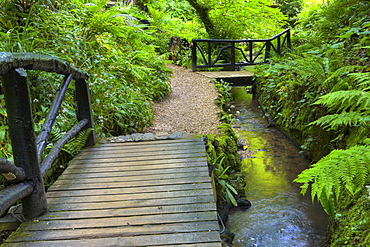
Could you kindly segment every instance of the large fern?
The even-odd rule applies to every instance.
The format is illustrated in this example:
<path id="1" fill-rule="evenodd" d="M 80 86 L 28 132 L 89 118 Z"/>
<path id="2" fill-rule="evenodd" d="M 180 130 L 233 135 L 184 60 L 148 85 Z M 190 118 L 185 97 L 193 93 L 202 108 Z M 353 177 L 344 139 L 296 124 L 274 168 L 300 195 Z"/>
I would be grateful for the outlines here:
<path id="1" fill-rule="evenodd" d="M 337 128 L 340 126 L 353 126 L 357 125 L 364 126 L 369 126 L 370 106 L 370 72 L 362 72 L 350 73 L 360 69 L 366 71 L 366 68 L 358 66 L 348 66 L 337 70 L 327 79 L 323 82 L 326 84 L 333 80 L 337 80 L 337 83 L 333 87 L 332 92 L 320 97 L 314 104 L 326 106 L 333 114 L 327 115 L 311 123 L 322 126 L 326 128 Z M 346 88 L 347 90 L 334 91 L 339 88 Z"/>
<path id="2" fill-rule="evenodd" d="M 315 121 L 310 124 L 314 124 L 322 126 L 326 128 L 336 128 L 340 126 L 352 126 L 356 125 L 367 126 L 369 121 L 370 109 L 370 92 L 359 90 L 348 90 L 346 91 L 339 91 L 331 93 L 325 95 L 320 97 L 314 104 L 318 105 L 322 105 L 326 106 L 329 110 L 335 113 L 322 117 Z"/>
<path id="3" fill-rule="evenodd" d="M 305 195 L 311 183 L 311 195 L 313 200 L 317 197 L 328 215 L 335 216 L 335 204 L 334 202 L 338 200 L 342 190 L 345 189 L 350 193 L 354 195 L 363 189 L 369 176 L 370 170 L 370 146 L 355 146 L 346 150 L 335 150 L 308 169 L 303 171 L 293 182 L 303 183 L 301 193 Z"/>
<path id="4" fill-rule="evenodd" d="M 326 79 L 325 79 L 323 83 L 326 87 L 331 89 L 330 91 L 332 92 L 340 90 L 347 90 L 353 88 L 353 87 L 352 83 L 354 78 L 349 78 L 349 74 L 353 73 L 356 71 L 364 69 L 362 66 L 358 66 L 353 65 L 349 66 L 344 66 L 338 69 L 334 72 Z"/>

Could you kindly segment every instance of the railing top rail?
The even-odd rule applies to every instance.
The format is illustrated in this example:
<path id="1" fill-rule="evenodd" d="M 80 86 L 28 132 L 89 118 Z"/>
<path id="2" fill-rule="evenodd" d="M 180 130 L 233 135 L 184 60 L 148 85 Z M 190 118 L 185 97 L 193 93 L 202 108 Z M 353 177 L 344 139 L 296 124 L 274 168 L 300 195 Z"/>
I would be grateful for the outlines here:
<path id="1" fill-rule="evenodd" d="M 88 74 L 70 65 L 66 62 L 62 60 L 52 56 L 44 55 L 29 53 L 20 53 L 0 52 L 0 75 L 4 75 L 14 68 L 23 68 L 29 70 L 39 70 L 49 72 L 54 72 L 59 74 L 68 75 L 72 73 L 73 79 L 88 79 Z"/>
<path id="2" fill-rule="evenodd" d="M 43 177 L 59 154 L 63 146 L 74 136 L 82 130 L 91 129 L 85 144 L 90 146 L 96 144 L 89 89 L 87 82 L 88 77 L 87 73 L 72 66 L 68 63 L 58 58 L 46 55 L 26 53 L 16 53 L 0 52 L 0 71 L 1 81 L 8 118 L 9 134 L 13 148 L 14 164 L 4 159 L 0 158 L 0 173 L 9 175 L 5 179 L 9 185 L 4 190 L 0 191 L 0 216 L 7 212 L 9 207 L 21 199 L 26 219 L 31 219 L 44 213 L 47 209 L 47 203 L 43 181 Z M 36 138 L 34 128 L 31 101 L 26 73 L 21 69 L 54 72 L 65 76 L 64 82 L 57 91 L 49 112 L 41 128 L 40 135 Z M 68 87 L 73 78 L 75 82 L 75 100 L 77 124 L 70 130 L 57 142 L 53 146 L 40 165 L 42 152 L 47 142 Z"/>
<path id="3" fill-rule="evenodd" d="M 289 28 L 271 38 L 267 39 L 245 39 L 239 40 L 221 39 L 193 39 L 193 42 L 227 42 L 232 43 L 249 42 L 264 42 L 271 41 L 288 32 L 290 30 Z"/>

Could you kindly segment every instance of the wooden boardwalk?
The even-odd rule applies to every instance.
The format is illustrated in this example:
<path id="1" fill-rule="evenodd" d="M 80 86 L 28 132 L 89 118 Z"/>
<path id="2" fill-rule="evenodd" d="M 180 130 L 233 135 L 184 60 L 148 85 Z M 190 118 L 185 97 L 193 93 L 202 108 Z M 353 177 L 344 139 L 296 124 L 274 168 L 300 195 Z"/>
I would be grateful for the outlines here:
<path id="1" fill-rule="evenodd" d="M 204 142 L 200 139 L 182 139 L 146 142 L 114 143 L 103 144 L 85 150 L 76 157 L 62 175 L 47 192 L 49 210 L 47 214 L 30 222 L 22 223 L 18 230 L 12 234 L 2 246 L 43 246 L 47 247 L 84 246 L 94 247 L 113 246 L 221 246 L 215 203 L 206 160 Z"/>
<path id="2" fill-rule="evenodd" d="M 201 71 L 195 72 L 206 77 L 221 80 L 221 79 L 232 84 L 234 86 L 249 86 L 253 85 L 254 81 L 254 73 L 250 71 L 246 70 L 243 70 L 239 71 Z"/>

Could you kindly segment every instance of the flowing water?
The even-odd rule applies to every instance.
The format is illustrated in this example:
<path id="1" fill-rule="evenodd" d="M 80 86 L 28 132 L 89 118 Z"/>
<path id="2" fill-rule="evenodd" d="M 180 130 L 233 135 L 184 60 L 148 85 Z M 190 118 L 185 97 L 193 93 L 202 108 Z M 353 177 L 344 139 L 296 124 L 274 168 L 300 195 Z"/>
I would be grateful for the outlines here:
<path id="1" fill-rule="evenodd" d="M 291 247 L 295 246 L 304 247 L 318 247 L 325 246 L 325 239 L 327 224 L 327 217 L 320 206 L 311 202 L 310 195 L 302 196 L 300 192 L 299 184 L 292 182 L 300 172 L 308 167 L 309 163 L 294 145 L 287 138 L 274 128 L 268 128 L 260 110 L 250 94 L 246 94 L 243 87 L 237 87 L 233 88 L 235 110 L 239 111 L 238 120 L 235 127 L 241 137 L 248 142 L 248 150 L 252 152 L 249 158 L 244 159 L 242 163 L 242 170 L 246 181 L 245 194 L 247 199 L 252 202 L 252 207 L 246 211 L 235 211 L 230 214 L 227 223 L 228 229 L 235 234 L 233 245 L 247 247 L 251 246 L 266 247 Z"/>

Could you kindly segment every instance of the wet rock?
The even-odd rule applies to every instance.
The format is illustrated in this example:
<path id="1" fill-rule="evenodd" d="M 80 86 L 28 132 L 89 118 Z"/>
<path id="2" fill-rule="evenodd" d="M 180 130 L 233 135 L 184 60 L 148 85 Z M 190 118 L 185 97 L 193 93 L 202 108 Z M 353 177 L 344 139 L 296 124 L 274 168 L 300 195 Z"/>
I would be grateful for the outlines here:
<path id="1" fill-rule="evenodd" d="M 159 140 L 164 140 L 168 139 L 168 133 L 164 132 L 160 132 L 162 133 L 158 133 L 156 136 L 156 139 Z"/>
<path id="2" fill-rule="evenodd" d="M 139 133 L 135 133 L 130 136 L 132 137 L 134 141 L 141 141 L 143 138 L 143 134 Z"/>
<path id="3" fill-rule="evenodd" d="M 117 141 L 125 142 L 132 141 L 133 141 L 133 139 L 131 135 L 121 135 L 123 136 L 119 136 L 117 139 Z"/>
<path id="4" fill-rule="evenodd" d="M 169 135 L 169 139 L 173 139 L 171 140 L 176 139 L 181 139 L 183 136 L 182 132 L 177 132 L 173 133 Z"/>
<path id="5" fill-rule="evenodd" d="M 223 242 L 227 244 L 231 244 L 232 246 L 232 243 L 235 237 L 235 234 L 231 232 L 226 228 L 222 229 L 223 231 L 220 232 L 220 237 L 222 241 Z"/>
<path id="6" fill-rule="evenodd" d="M 110 142 L 129 142 L 136 141 L 134 142 L 143 141 L 161 140 L 172 139 L 191 138 L 191 136 L 189 135 L 184 134 L 181 132 L 177 132 L 170 134 L 166 132 L 161 132 L 156 134 L 154 133 L 136 133 L 129 135 L 124 135 L 113 137 L 107 140 Z"/>
<path id="7" fill-rule="evenodd" d="M 143 136 L 143 140 L 145 141 L 146 140 L 155 140 L 155 135 L 152 133 L 145 133 Z"/>
<path id="8" fill-rule="evenodd" d="M 250 208 L 252 205 L 252 203 L 246 199 L 244 198 L 240 198 L 236 200 L 238 201 L 237 202 L 238 206 L 237 207 L 242 210 L 246 210 Z"/>

